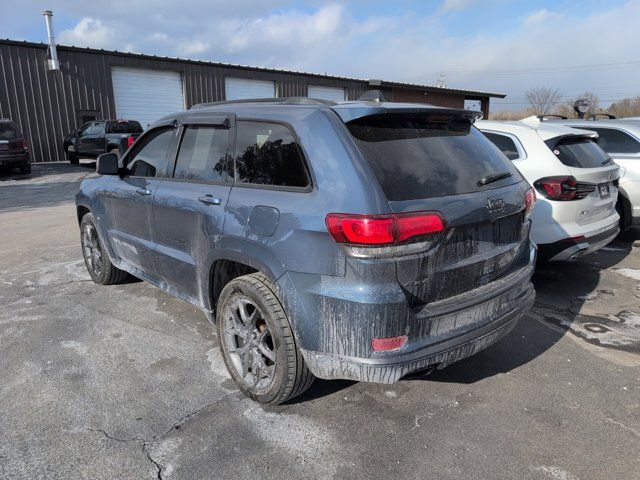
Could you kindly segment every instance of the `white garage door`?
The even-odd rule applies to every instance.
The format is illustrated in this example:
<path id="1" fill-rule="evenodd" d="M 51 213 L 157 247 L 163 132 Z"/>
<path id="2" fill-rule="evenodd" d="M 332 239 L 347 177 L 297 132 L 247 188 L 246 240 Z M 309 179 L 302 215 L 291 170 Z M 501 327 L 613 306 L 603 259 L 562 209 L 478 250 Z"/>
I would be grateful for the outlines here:
<path id="1" fill-rule="evenodd" d="M 115 100 L 116 114 L 119 119 L 138 120 L 145 129 L 148 125 L 166 115 L 185 110 L 182 80 L 182 76 L 180 72 L 112 67 L 112 77 Z"/>
<path id="2" fill-rule="evenodd" d="M 226 100 L 256 99 L 261 98 L 275 98 L 275 84 L 273 81 L 269 81 L 246 79 L 226 77 L 225 82 Z"/>
<path id="3" fill-rule="evenodd" d="M 333 101 L 339 102 L 345 100 L 345 89 L 340 87 L 329 87 L 325 86 L 309 85 L 308 88 L 308 97 Z"/>

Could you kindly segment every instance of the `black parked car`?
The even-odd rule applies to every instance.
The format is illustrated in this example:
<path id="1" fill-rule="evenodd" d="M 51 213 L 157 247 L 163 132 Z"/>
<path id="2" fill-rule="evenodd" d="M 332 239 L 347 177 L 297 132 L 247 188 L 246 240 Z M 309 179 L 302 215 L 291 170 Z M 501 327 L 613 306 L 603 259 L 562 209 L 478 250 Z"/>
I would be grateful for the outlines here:
<path id="1" fill-rule="evenodd" d="M 18 168 L 22 174 L 27 174 L 31 173 L 31 159 L 29 153 L 28 143 L 25 137 L 16 123 L 9 119 L 0 119 L 0 167 Z"/>
<path id="2" fill-rule="evenodd" d="M 78 164 L 80 157 L 96 158 L 99 154 L 110 152 L 119 156 L 129 148 L 144 130 L 138 121 L 132 120 L 99 120 L 85 123 L 80 129 L 65 136 L 63 143 L 66 155 L 71 164 Z"/>

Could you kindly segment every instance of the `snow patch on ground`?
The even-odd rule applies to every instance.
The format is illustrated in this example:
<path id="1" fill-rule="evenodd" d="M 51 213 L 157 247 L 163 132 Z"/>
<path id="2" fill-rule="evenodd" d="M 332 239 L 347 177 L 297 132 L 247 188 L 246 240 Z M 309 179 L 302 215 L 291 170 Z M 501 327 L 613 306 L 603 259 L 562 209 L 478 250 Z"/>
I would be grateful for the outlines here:
<path id="1" fill-rule="evenodd" d="M 206 352 L 207 358 L 210 364 L 210 370 L 217 376 L 222 377 L 225 379 L 231 379 L 226 366 L 222 357 L 222 353 L 218 347 L 213 347 Z"/>
<path id="2" fill-rule="evenodd" d="M 61 344 L 62 348 L 72 350 L 79 354 L 83 355 L 87 353 L 88 349 L 89 348 L 85 345 L 83 343 L 71 340 L 66 340 L 68 341 L 62 341 Z"/>
<path id="3" fill-rule="evenodd" d="M 546 474 L 547 477 L 556 480 L 578 480 L 578 477 L 565 470 L 561 468 L 556 466 L 551 466 L 542 465 L 538 466 L 532 467 L 532 470 Z"/>
<path id="4" fill-rule="evenodd" d="M 325 460 L 341 450 L 339 441 L 328 428 L 306 417 L 296 414 L 277 412 L 267 412 L 259 405 L 247 399 L 242 402 L 246 407 L 242 414 L 248 421 L 246 426 L 265 442 L 298 456 L 303 463 L 312 462 L 316 478 L 332 478 L 335 473 L 335 467 Z"/>
<path id="5" fill-rule="evenodd" d="M 613 269 L 614 272 L 632 279 L 640 281 L 640 270 L 638 269 L 624 268 L 616 268 L 618 269 Z"/>

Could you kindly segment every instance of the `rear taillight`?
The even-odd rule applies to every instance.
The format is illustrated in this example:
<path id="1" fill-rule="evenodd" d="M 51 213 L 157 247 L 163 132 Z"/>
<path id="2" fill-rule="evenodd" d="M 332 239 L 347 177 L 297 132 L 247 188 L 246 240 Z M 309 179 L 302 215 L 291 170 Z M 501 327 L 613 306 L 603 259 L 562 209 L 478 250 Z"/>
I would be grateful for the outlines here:
<path id="1" fill-rule="evenodd" d="M 22 149 L 26 151 L 29 149 L 28 143 L 26 139 L 23 139 L 21 145 Z"/>
<path id="2" fill-rule="evenodd" d="M 134 144 L 135 140 L 136 139 L 132 136 L 129 136 L 127 139 L 127 148 L 129 148 Z"/>
<path id="3" fill-rule="evenodd" d="M 536 200 L 536 196 L 535 191 L 533 188 L 529 188 L 525 193 L 525 216 L 529 215 L 532 211 L 535 205 Z"/>
<path id="4" fill-rule="evenodd" d="M 534 186 L 539 193 L 544 197 L 551 200 L 562 201 L 566 201 L 582 199 L 595 190 L 596 185 L 584 182 L 579 182 L 572 176 L 555 176 L 542 178 L 534 182 Z"/>
<path id="5" fill-rule="evenodd" d="M 369 215 L 347 214 L 328 214 L 326 218 L 327 229 L 336 242 L 354 245 L 388 245 L 401 244 L 425 236 L 443 231 L 445 227 L 445 222 L 441 214 L 434 212 L 415 212 L 403 214 Z"/>

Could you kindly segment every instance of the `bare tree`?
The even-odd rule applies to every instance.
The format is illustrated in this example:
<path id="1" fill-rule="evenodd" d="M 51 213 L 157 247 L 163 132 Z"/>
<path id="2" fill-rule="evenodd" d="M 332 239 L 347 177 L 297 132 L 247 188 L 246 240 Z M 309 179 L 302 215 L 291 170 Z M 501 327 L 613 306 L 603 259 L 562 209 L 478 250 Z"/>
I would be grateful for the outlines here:
<path id="1" fill-rule="evenodd" d="M 525 92 L 526 97 L 535 115 L 547 115 L 553 107 L 560 101 L 561 96 L 559 90 L 547 87 L 539 87 L 533 88 Z"/>
<path id="2" fill-rule="evenodd" d="M 640 116 L 640 96 L 635 98 L 626 98 L 614 103 L 612 103 L 609 109 L 609 112 L 619 118 L 626 117 L 636 116 Z"/>

